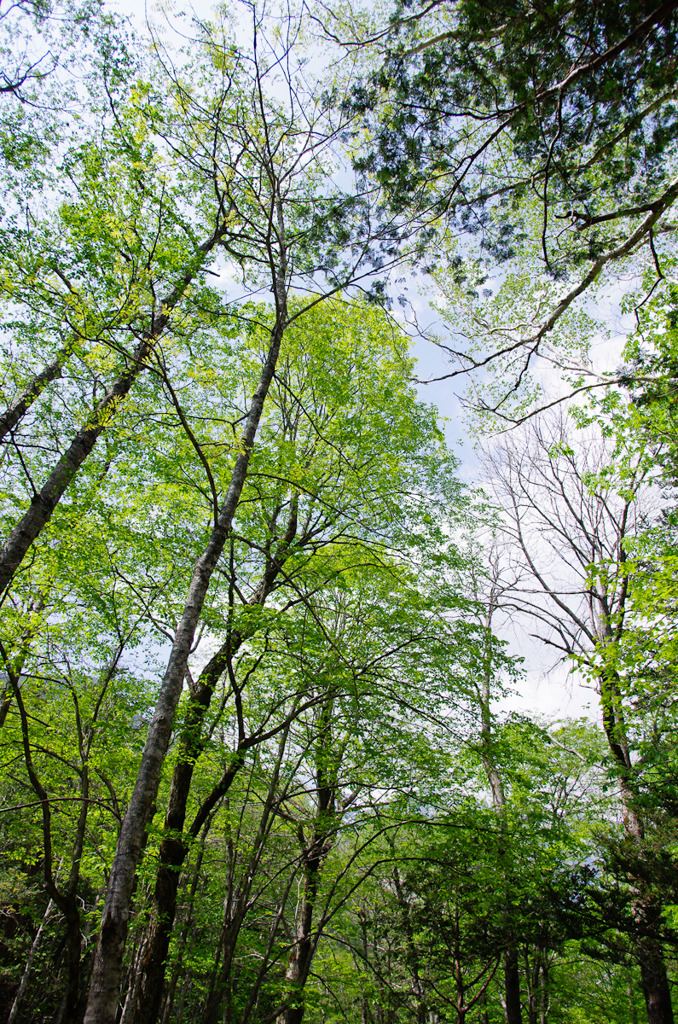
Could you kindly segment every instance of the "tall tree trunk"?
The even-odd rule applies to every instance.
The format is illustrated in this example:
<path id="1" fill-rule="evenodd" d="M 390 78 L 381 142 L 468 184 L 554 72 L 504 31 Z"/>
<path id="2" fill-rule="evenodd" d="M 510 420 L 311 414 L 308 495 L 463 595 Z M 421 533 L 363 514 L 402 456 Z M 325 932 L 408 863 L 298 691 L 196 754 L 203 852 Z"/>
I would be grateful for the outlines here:
<path id="1" fill-rule="evenodd" d="M 648 1024 L 673 1024 L 674 1018 L 670 989 L 662 947 L 660 943 L 645 938 L 639 944 L 638 956 L 640 963 L 641 983 L 647 1011 Z"/>
<path id="2" fill-rule="evenodd" d="M 223 904 L 223 922 L 220 941 L 222 951 L 220 969 L 216 971 L 200 1024 L 218 1024 L 220 1017 L 229 1024 L 232 1020 L 232 967 L 240 932 L 248 910 L 251 891 L 274 817 L 274 812 L 282 762 L 286 746 L 289 729 L 289 724 L 284 730 L 279 742 L 277 758 L 264 803 L 257 832 L 248 862 L 237 883 L 233 886 L 231 877 Z M 249 996 L 249 1007 L 253 1005 L 265 975 L 261 970 Z M 224 1000 L 226 1004 L 222 1013 Z M 218 963 L 218 953 L 215 959 Z"/>
<path id="3" fill-rule="evenodd" d="M 251 452 L 277 361 L 287 318 L 286 275 L 283 265 L 276 280 L 276 320 L 271 332 L 268 352 L 250 407 L 228 490 L 206 548 L 196 563 L 183 613 L 180 619 L 128 809 L 123 821 L 111 870 L 96 954 L 85 1024 L 115 1024 L 116 1013 L 133 884 L 143 839 L 157 795 L 161 772 L 169 742 L 189 656 L 211 578 L 228 537 L 246 477 Z"/>
<path id="4" fill-rule="evenodd" d="M 67 936 L 67 960 L 68 966 L 67 985 L 59 1021 L 64 1020 L 69 1024 L 79 1024 L 83 1017 L 85 1006 L 85 994 L 82 990 L 81 980 L 82 933 L 80 912 L 78 906 L 78 891 L 80 883 L 80 869 L 84 848 L 89 807 L 89 772 L 86 758 L 89 756 L 89 748 L 85 751 L 81 745 L 81 755 L 84 759 L 80 774 L 80 790 L 82 799 L 73 849 L 70 869 L 66 892 L 68 910 L 66 914 Z"/>
<path id="5" fill-rule="evenodd" d="M 463 968 L 461 960 L 460 935 L 460 925 L 458 901 L 455 901 L 455 905 L 454 918 L 455 922 L 454 935 L 454 953 L 453 960 L 456 995 L 456 1011 L 457 1019 L 456 1024 L 465 1024 L 467 1011 L 465 995 L 466 991 Z"/>
<path id="6" fill-rule="evenodd" d="M 321 840 L 320 845 L 315 845 L 303 855 L 303 886 L 301 903 L 296 924 L 294 942 L 289 957 L 285 975 L 286 1003 L 285 1009 L 278 1015 L 276 1024 L 301 1024 L 305 1010 L 304 991 L 315 949 L 312 932 L 314 911 L 317 894 L 318 878 L 324 857 L 320 851 L 323 845 Z"/>
<path id="7" fill-rule="evenodd" d="M 507 1024 L 522 1024 L 522 1016 L 520 982 L 520 977 L 518 963 L 517 946 L 514 935 L 512 941 L 504 956 L 504 978 L 505 1000 L 505 1012 Z"/>
<path id="8" fill-rule="evenodd" d="M 59 1013 L 54 1024 L 61 1024 L 62 1020 L 70 1024 L 80 1024 L 84 1011 L 84 994 L 81 989 L 81 963 L 82 947 L 80 914 L 74 900 L 66 919 L 66 927 L 67 935 L 66 946 L 67 968 L 67 981 L 66 988 Z"/>
<path id="9" fill-rule="evenodd" d="M 205 824 L 201 833 L 194 865 L 192 867 L 192 874 L 188 898 L 188 904 L 184 914 L 178 939 L 175 962 L 160 1018 L 160 1024 L 167 1024 L 172 1010 L 177 986 L 181 971 L 181 963 L 193 923 L 193 916 L 195 901 L 205 849 L 205 844 L 211 823 L 211 816 Z"/>
<path id="10" fill-rule="evenodd" d="M 541 959 L 539 967 L 539 1024 L 547 1024 L 548 1014 L 550 1006 L 549 979 L 549 966 L 546 959 Z"/>
<path id="11" fill-rule="evenodd" d="M 309 843 L 302 849 L 301 862 L 303 874 L 302 896 L 296 923 L 294 942 L 289 956 L 285 977 L 286 998 L 284 1007 L 275 1024 L 301 1024 L 305 1010 L 304 991 L 319 937 L 313 935 L 313 920 L 321 872 L 334 841 L 337 813 L 337 774 L 340 763 L 333 748 L 332 721 L 334 706 L 334 695 L 331 690 L 320 710 L 317 741 L 315 745 L 315 764 L 317 804 L 312 836 Z M 303 842 L 303 830 L 300 826 L 300 835 Z"/>
<path id="12" fill-rule="evenodd" d="M 170 832 L 173 809 L 171 800 L 165 825 L 166 833 L 161 842 L 150 920 L 144 936 L 139 959 L 137 983 L 135 989 L 134 1006 L 129 1019 L 136 1024 L 155 1024 L 159 1017 L 165 977 L 167 957 L 175 918 L 181 869 L 189 849 L 189 838 L 181 834 L 172 836 Z M 225 795 L 243 762 L 242 755 L 236 751 L 231 766 L 224 774 L 219 787 L 219 799 Z M 180 797 L 189 796 L 183 785 L 174 796 Z"/>
<path id="13" fill-rule="evenodd" d="M 362 965 L 368 963 L 367 913 L 363 907 L 358 910 L 358 918 L 360 922 L 362 945 Z M 374 1017 L 371 1010 L 369 1000 L 363 990 L 361 997 L 361 1024 L 374 1024 Z M 357 961 L 354 956 L 354 965 L 358 967 Z"/>
<path id="14" fill-rule="evenodd" d="M 479 1012 L 479 1024 L 489 1024 L 488 1002 L 487 997 L 487 993 L 485 990 L 478 1000 Z"/>

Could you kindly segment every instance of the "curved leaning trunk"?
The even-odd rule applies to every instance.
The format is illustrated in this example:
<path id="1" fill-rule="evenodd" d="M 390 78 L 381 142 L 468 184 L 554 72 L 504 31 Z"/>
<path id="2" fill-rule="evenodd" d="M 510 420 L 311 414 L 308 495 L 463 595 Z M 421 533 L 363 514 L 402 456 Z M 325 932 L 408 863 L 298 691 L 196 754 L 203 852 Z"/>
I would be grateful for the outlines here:
<path id="1" fill-rule="evenodd" d="M 178 303 L 204 263 L 205 258 L 222 238 L 226 231 L 225 223 L 198 248 L 195 258 L 181 279 L 160 304 L 161 312 L 153 318 L 150 330 L 145 334 L 134 350 L 128 367 L 114 382 L 90 414 L 50 473 L 40 490 L 35 492 L 28 509 L 10 533 L 0 550 L 0 595 L 6 590 L 30 548 L 48 522 L 66 490 L 90 454 L 110 419 L 115 415 L 120 404 L 129 393 L 152 351 L 155 343 L 170 323 L 170 312 Z"/>
<path id="2" fill-rule="evenodd" d="M 93 449 L 109 418 L 115 414 L 118 405 L 128 394 L 152 350 L 152 339 L 145 339 L 135 348 L 129 369 L 117 379 L 92 412 L 50 474 L 39 492 L 35 493 L 28 510 L 10 533 L 0 552 L 0 594 L 8 587 L 32 544 L 49 520 L 67 488 Z"/>
<path id="3" fill-rule="evenodd" d="M 14 400 L 0 417 L 0 441 L 17 426 L 47 385 L 61 376 L 62 370 L 72 351 L 72 342 L 63 348 L 52 361 L 36 374 L 26 389 Z"/>
<path id="4" fill-rule="evenodd" d="M 206 548 L 196 563 L 183 613 L 180 619 L 128 809 L 123 821 L 111 870 L 96 954 L 85 1024 L 115 1024 L 118 998 L 134 878 L 141 855 L 142 843 L 159 788 L 161 771 L 171 735 L 176 709 L 182 689 L 187 662 L 211 578 L 228 537 L 247 474 L 250 455 L 277 362 L 285 326 L 287 312 L 284 282 L 278 281 L 276 321 L 271 333 L 268 354 L 251 404 L 242 438 L 242 448 L 236 459 L 226 496 Z"/>

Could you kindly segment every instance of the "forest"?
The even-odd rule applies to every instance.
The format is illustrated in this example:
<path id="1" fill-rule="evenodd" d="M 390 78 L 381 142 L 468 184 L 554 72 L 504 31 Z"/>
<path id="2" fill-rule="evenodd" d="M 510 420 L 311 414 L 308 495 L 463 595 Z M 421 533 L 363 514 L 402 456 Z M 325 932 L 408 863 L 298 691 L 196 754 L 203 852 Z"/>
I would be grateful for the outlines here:
<path id="1" fill-rule="evenodd" d="M 0 20 L 0 1024 L 673 1024 L 678 981 L 678 622 L 678 0 L 309 0 L 121 10 L 109 0 L 7 0 Z M 553 712 L 567 687 L 588 695 L 588 706 Z"/>

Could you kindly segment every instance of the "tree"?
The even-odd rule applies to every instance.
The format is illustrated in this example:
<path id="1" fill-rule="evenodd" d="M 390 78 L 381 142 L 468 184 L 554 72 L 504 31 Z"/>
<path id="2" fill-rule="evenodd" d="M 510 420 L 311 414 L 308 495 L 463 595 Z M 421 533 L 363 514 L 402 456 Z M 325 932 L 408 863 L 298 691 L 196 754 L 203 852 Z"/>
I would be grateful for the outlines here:
<path id="1" fill-rule="evenodd" d="M 534 425 L 521 445 L 513 440 L 489 455 L 494 490 L 505 510 L 504 534 L 517 546 L 521 568 L 530 580 L 513 588 L 513 601 L 541 627 L 544 642 L 579 663 L 595 681 L 600 698 L 601 719 L 619 792 L 626 838 L 641 851 L 646 841 L 649 823 L 645 818 L 634 760 L 635 729 L 615 653 L 625 627 L 630 582 L 625 560 L 629 538 L 641 531 L 651 512 L 646 482 L 648 467 L 641 454 L 622 467 L 619 476 L 607 464 L 604 440 L 589 440 L 585 451 L 576 449 L 562 417 L 545 426 Z M 673 1016 L 652 885 L 637 875 L 632 882 L 637 888 L 635 910 L 638 928 L 635 950 L 650 1022 L 672 1021 Z"/>
<path id="2" fill-rule="evenodd" d="M 498 392 L 488 404 L 501 412 L 535 360 L 549 354 L 549 341 L 558 323 L 603 276 L 643 267 L 661 279 L 663 259 L 670 254 L 678 186 L 671 169 L 676 133 L 672 62 L 676 44 L 676 4 L 563 3 L 544 7 L 530 2 L 498 4 L 490 11 L 474 0 L 457 3 L 394 3 L 387 23 L 374 26 L 374 17 L 323 6 L 317 17 L 328 35 L 352 53 L 367 51 L 373 69 L 365 71 L 346 102 L 365 117 L 370 139 L 355 166 L 387 188 L 390 207 L 405 217 L 416 211 L 421 227 L 419 264 L 452 277 L 468 295 L 480 294 L 484 280 L 522 268 L 529 279 L 522 308 L 489 334 L 478 321 L 470 339 L 456 335 L 455 317 L 451 320 L 450 377 L 475 369 L 483 371 L 497 359 L 513 368 L 509 380 L 498 378 Z"/>

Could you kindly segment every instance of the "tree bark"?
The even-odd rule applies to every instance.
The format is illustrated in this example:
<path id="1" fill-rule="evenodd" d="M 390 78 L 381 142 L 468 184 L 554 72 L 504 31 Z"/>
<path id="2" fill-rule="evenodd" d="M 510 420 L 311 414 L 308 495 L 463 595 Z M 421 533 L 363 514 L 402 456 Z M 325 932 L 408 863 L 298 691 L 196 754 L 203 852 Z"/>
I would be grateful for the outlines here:
<path id="1" fill-rule="evenodd" d="M 326 837 L 316 836 L 310 848 L 303 855 L 303 866 L 304 880 L 302 898 L 295 933 L 295 940 L 289 957 L 285 975 L 285 986 L 288 994 L 286 1008 L 278 1015 L 276 1024 L 301 1024 L 305 1011 L 304 990 L 315 950 L 312 934 L 313 917 L 317 893 L 319 874 L 327 851 L 323 849 Z"/>
<path id="2" fill-rule="evenodd" d="M 648 1024 L 673 1024 L 674 1018 L 670 989 L 663 952 L 660 943 L 649 940 L 639 942 L 638 956 L 641 976 L 641 984 L 647 1012 Z"/>
<path id="3" fill-rule="evenodd" d="M 196 563 L 186 603 L 177 630 L 129 806 L 122 825 L 110 876 L 85 1019 L 86 1024 L 115 1024 L 117 1005 L 133 883 L 141 852 L 142 841 L 158 791 L 161 771 L 171 735 L 176 708 L 181 694 L 187 661 L 211 578 L 228 537 L 246 477 L 251 452 L 278 357 L 286 322 L 287 310 L 284 268 L 276 279 L 276 320 L 270 336 L 269 349 L 249 411 L 243 433 L 241 450 L 236 459 L 226 496 L 206 548 Z"/>
<path id="4" fill-rule="evenodd" d="M 522 1024 L 522 1013 L 520 987 L 520 978 L 516 945 L 514 940 L 504 954 L 505 1012 L 507 1024 Z"/>
<path id="5" fill-rule="evenodd" d="M 297 919 L 294 942 L 289 957 L 285 977 L 286 998 L 282 1012 L 277 1016 L 276 1024 L 302 1024 L 305 1009 L 304 992 L 319 936 L 311 933 L 320 877 L 325 861 L 333 845 L 337 818 L 337 773 L 340 765 L 332 748 L 332 720 L 334 705 L 333 695 L 330 691 L 320 713 L 317 742 L 315 746 L 315 766 L 317 805 L 312 837 L 306 846 L 302 848 L 301 862 L 303 873 L 302 897 Z M 300 828 L 300 836 L 303 842 L 303 829 Z"/>
<path id="6" fill-rule="evenodd" d="M 181 971 L 181 962 L 193 923 L 193 916 L 196 894 L 200 878 L 200 874 L 204 855 L 206 839 L 211 823 L 211 816 L 201 831 L 197 854 L 192 870 L 192 875 L 188 897 L 188 905 L 184 915 L 178 940 L 178 948 L 172 975 L 162 1010 L 162 1014 L 158 1018 L 161 1024 L 167 1024 L 172 1010 L 177 986 Z"/>
<path id="7" fill-rule="evenodd" d="M 139 960 L 139 972 L 134 1007 L 129 1019 L 135 1024 L 155 1024 L 160 1014 L 168 951 L 174 925 L 181 869 L 189 849 L 188 837 L 181 834 L 172 835 L 170 822 L 176 817 L 182 817 L 181 804 L 188 799 L 187 772 L 178 781 L 176 768 L 173 783 L 174 807 L 171 800 L 165 824 L 166 833 L 160 845 L 159 856 L 160 863 L 157 872 L 150 921 L 145 934 Z M 242 763 L 242 756 L 236 751 L 231 769 L 226 772 L 219 789 L 219 797 L 225 795 Z M 176 827 L 179 833 L 184 822 Z"/>
<path id="8" fill-rule="evenodd" d="M 625 725 L 621 711 L 621 697 L 619 691 L 619 681 L 614 673 L 607 673 L 600 679 L 603 723 L 609 746 L 616 765 L 625 830 L 628 836 L 641 843 L 645 835 L 644 823 L 636 809 L 633 782 L 631 777 L 632 765 L 627 742 Z M 662 946 L 658 940 L 647 937 L 638 940 L 636 947 L 636 957 L 640 967 L 642 992 L 644 996 L 649 1024 L 675 1024 L 667 971 Z M 639 890 L 633 911 L 641 929 L 647 927 L 648 919 L 653 920 L 658 917 L 657 910 Z"/>
<path id="9" fill-rule="evenodd" d="M 548 1013 L 550 1006 L 549 981 L 549 969 L 548 964 L 545 960 L 541 960 L 539 968 L 539 1024 L 547 1024 Z"/>

